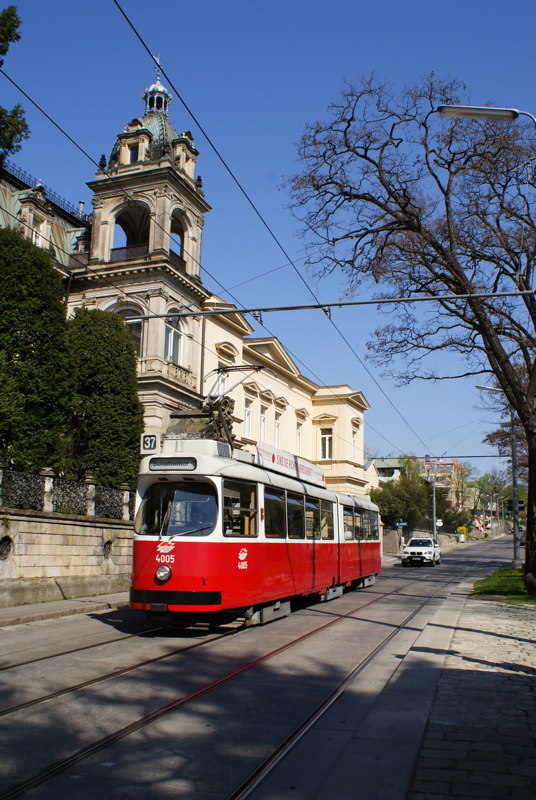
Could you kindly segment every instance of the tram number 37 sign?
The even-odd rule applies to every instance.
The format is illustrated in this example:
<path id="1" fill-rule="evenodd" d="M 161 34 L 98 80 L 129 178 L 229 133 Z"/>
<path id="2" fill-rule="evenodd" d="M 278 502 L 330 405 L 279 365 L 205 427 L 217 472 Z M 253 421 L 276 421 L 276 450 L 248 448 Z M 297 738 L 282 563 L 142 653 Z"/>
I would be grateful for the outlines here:
<path id="1" fill-rule="evenodd" d="M 160 450 L 160 434 L 142 434 L 141 439 L 141 453 L 153 453 Z"/>

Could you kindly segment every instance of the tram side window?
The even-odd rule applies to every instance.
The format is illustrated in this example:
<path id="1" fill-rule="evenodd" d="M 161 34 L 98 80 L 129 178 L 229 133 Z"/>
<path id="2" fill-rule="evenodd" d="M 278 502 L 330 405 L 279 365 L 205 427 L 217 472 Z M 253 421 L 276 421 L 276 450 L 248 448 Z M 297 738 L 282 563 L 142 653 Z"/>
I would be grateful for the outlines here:
<path id="1" fill-rule="evenodd" d="M 306 539 L 320 539 L 321 535 L 320 500 L 308 497 L 306 499 L 306 509 L 305 513 L 306 519 Z"/>
<path id="2" fill-rule="evenodd" d="M 323 500 L 321 502 L 321 538 L 324 540 L 334 540 L 333 505 L 331 502 Z"/>
<path id="3" fill-rule="evenodd" d="M 287 492 L 287 509 L 288 537 L 291 539 L 303 539 L 305 536 L 305 526 L 304 499 L 303 495 Z"/>
<path id="4" fill-rule="evenodd" d="M 362 539 L 371 539 L 371 520 L 370 511 L 363 511 L 363 530 Z"/>
<path id="5" fill-rule="evenodd" d="M 223 486 L 223 531 L 225 536 L 257 536 L 257 518 L 256 485 L 248 482 L 225 480 Z"/>
<path id="6" fill-rule="evenodd" d="M 379 540 L 379 516 L 378 512 L 372 511 L 368 511 L 368 515 L 370 516 L 370 534 L 369 538 L 373 540 Z"/>
<path id="7" fill-rule="evenodd" d="M 344 540 L 352 540 L 354 537 L 354 514 L 353 509 L 348 507 L 343 507 L 343 536 Z"/>
<path id="8" fill-rule="evenodd" d="M 356 510 L 354 513 L 354 536 L 355 540 L 360 540 L 364 538 L 363 519 L 363 513 Z"/>
<path id="9" fill-rule="evenodd" d="M 266 486 L 265 489 L 265 536 L 268 538 L 286 538 L 286 532 L 285 491 Z"/>

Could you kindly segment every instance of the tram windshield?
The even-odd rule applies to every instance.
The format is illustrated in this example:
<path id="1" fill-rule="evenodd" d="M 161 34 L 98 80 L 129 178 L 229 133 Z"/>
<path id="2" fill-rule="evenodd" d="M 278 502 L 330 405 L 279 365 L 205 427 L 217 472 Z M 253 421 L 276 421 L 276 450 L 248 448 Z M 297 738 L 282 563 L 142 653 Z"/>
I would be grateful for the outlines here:
<path id="1" fill-rule="evenodd" d="M 194 484 L 179 483 L 175 484 L 154 484 L 148 488 L 137 513 L 135 523 L 136 534 L 161 537 L 190 536 L 208 536 L 215 527 L 217 513 L 217 501 L 216 490 L 212 485 L 204 483 Z"/>

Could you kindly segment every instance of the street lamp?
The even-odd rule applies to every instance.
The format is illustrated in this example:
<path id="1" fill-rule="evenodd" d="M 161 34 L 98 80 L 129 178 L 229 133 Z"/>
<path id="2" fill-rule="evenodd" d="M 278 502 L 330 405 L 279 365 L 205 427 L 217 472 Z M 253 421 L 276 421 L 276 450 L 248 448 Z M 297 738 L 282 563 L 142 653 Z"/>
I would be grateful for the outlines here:
<path id="1" fill-rule="evenodd" d="M 511 445 L 512 479 L 512 500 L 513 522 L 513 555 L 512 568 L 517 569 L 522 568 L 523 562 L 521 556 L 519 538 L 519 514 L 518 491 L 517 468 L 517 448 L 515 435 L 514 418 L 513 410 L 510 406 Z M 476 386 L 477 389 L 485 391 L 503 393 L 501 389 L 493 387 Z"/>
<path id="2" fill-rule="evenodd" d="M 492 121 L 514 121 L 520 116 L 528 116 L 536 125 L 536 117 L 530 113 L 512 108 L 481 107 L 477 106 L 447 105 L 442 105 L 437 108 L 437 112 L 444 117 L 474 119 L 482 119 Z"/>

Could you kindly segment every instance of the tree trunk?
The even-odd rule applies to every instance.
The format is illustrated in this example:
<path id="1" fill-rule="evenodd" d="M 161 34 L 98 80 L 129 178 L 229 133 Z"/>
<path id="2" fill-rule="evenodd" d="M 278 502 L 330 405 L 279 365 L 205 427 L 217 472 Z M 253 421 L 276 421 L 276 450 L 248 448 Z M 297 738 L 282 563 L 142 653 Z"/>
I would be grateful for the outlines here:
<path id="1" fill-rule="evenodd" d="M 535 537 L 536 515 L 536 433 L 527 434 L 528 448 L 528 473 L 527 521 L 526 530 L 525 557 L 525 579 L 528 592 L 532 597 L 536 597 L 536 556 Z"/>

